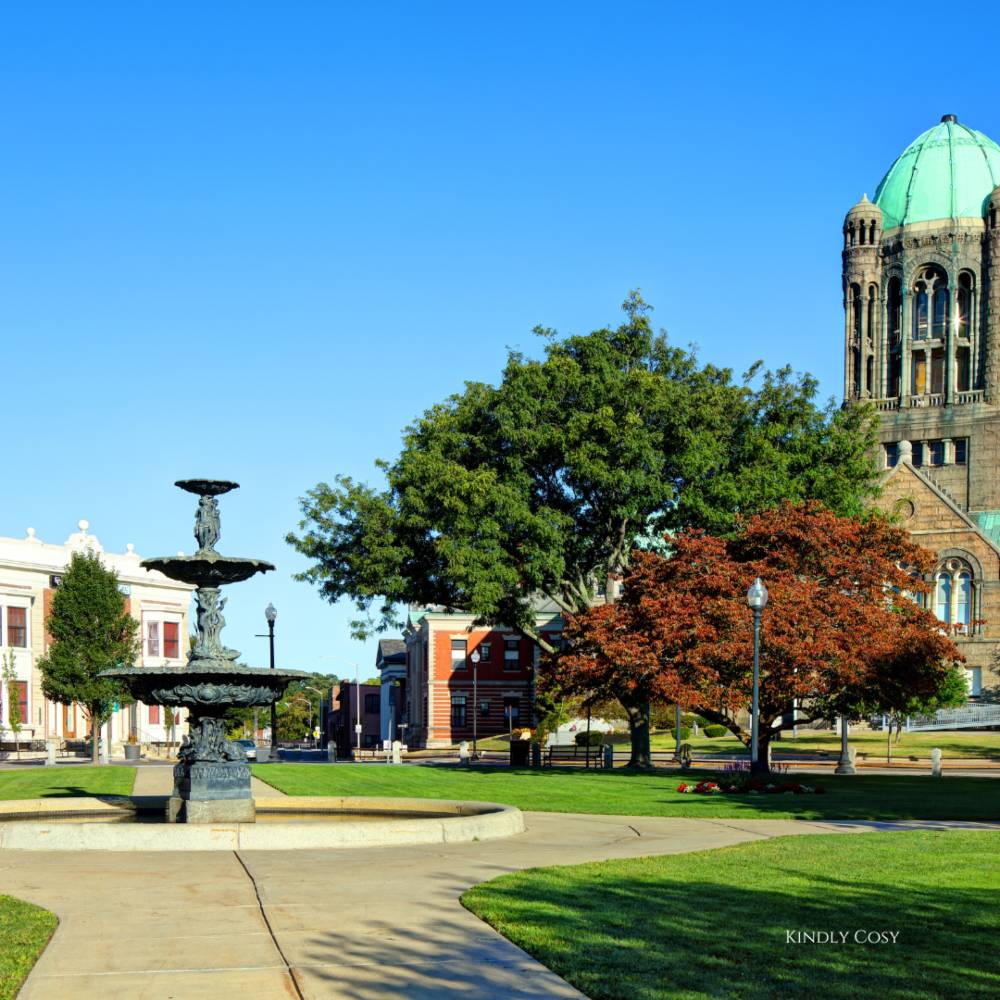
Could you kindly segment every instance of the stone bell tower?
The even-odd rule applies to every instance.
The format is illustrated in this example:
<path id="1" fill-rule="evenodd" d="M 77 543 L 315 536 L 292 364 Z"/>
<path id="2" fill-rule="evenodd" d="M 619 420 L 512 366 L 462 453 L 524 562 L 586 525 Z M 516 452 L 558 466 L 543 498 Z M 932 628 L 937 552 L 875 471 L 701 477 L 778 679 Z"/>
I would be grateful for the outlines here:
<path id="1" fill-rule="evenodd" d="M 865 196 L 848 211 L 843 224 L 842 281 L 845 314 L 844 401 L 870 401 L 880 411 L 881 462 L 887 469 L 899 462 L 901 442 L 909 442 L 910 463 L 925 472 L 966 511 L 1000 510 L 1000 299 L 1000 145 L 947 114 L 902 151 L 879 184 L 872 202 Z"/>

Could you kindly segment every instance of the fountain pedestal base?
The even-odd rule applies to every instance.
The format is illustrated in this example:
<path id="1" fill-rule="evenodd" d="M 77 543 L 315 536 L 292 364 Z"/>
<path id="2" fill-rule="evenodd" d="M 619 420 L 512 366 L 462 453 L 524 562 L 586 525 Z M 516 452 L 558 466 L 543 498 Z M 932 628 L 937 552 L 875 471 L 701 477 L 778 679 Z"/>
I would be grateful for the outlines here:
<path id="1" fill-rule="evenodd" d="M 167 822 L 192 823 L 237 822 L 253 822 L 255 816 L 253 799 L 251 793 L 251 777 L 249 765 L 243 762 L 213 761 L 180 761 L 174 768 L 174 790 L 167 807 Z"/>
<path id="2" fill-rule="evenodd" d="M 168 822 L 175 823 L 202 824 L 225 823 L 255 823 L 255 805 L 253 799 L 189 800 L 172 795 L 168 801 L 166 817 Z"/>

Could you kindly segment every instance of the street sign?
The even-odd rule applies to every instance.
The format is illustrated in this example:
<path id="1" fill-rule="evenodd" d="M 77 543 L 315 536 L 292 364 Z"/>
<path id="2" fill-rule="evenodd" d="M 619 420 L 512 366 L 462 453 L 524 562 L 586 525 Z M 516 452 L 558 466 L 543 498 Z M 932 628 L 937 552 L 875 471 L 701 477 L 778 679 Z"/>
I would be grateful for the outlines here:
<path id="1" fill-rule="evenodd" d="M 362 726 L 360 723 L 356 723 L 354 729 L 355 729 L 355 733 L 360 734 L 362 731 Z"/>

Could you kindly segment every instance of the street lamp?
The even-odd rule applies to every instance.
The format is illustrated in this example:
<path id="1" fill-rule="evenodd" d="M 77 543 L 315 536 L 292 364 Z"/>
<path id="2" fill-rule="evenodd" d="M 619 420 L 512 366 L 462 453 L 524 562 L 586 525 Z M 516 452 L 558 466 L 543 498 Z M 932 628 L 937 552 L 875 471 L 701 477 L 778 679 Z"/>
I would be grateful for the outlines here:
<path id="1" fill-rule="evenodd" d="M 473 650 L 470 658 L 473 666 L 473 687 L 474 691 L 473 704 L 473 751 L 472 760 L 478 760 L 477 737 L 478 734 L 477 729 L 479 705 L 478 700 L 478 667 L 481 657 L 478 647 Z"/>
<path id="2" fill-rule="evenodd" d="M 303 685 L 302 690 L 308 690 L 314 692 L 320 697 L 317 705 L 317 724 L 322 726 L 322 706 L 324 694 L 321 690 L 309 685 Z M 310 701 L 310 737 L 313 739 L 315 747 L 316 738 L 313 730 L 312 721 L 312 707 Z"/>
<path id="3" fill-rule="evenodd" d="M 274 631 L 277 612 L 273 604 L 269 603 L 264 612 L 268 626 L 270 669 L 275 670 Z M 276 703 L 272 700 L 271 707 L 271 758 L 277 757 L 277 722 Z"/>
<path id="4" fill-rule="evenodd" d="M 841 754 L 840 759 L 834 773 L 841 775 L 856 775 L 856 770 L 850 758 L 848 742 L 848 719 L 847 715 L 841 715 L 840 719 L 841 729 Z"/>
<path id="5" fill-rule="evenodd" d="M 754 614 L 754 636 L 751 738 L 751 773 L 759 773 L 763 769 L 758 758 L 759 700 L 759 662 L 761 615 L 768 602 L 768 590 L 758 576 L 747 592 L 747 602 Z"/>

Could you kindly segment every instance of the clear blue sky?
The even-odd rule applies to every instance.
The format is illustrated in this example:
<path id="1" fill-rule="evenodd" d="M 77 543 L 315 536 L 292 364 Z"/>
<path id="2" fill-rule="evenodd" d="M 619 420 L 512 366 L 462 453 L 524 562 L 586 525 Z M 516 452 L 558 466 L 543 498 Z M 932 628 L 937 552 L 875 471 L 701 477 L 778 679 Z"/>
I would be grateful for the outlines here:
<path id="1" fill-rule="evenodd" d="M 325 672 L 371 671 L 375 647 L 350 641 L 347 608 L 331 608 L 291 576 L 303 564 L 282 539 L 298 517 L 297 496 L 338 472 L 371 479 L 374 459 L 397 454 L 400 430 L 414 415 L 472 379 L 495 379 L 509 346 L 538 351 L 529 329 L 537 322 L 575 333 L 614 321 L 627 290 L 639 286 L 674 341 L 697 343 L 705 358 L 743 371 L 756 358 L 817 373 L 827 396 L 841 384 L 840 226 L 844 214 L 910 140 L 947 113 L 1000 139 L 994 70 L 974 32 L 955 51 L 939 48 L 931 24 L 945 30 L 941 7 L 618 3 L 52 3 L 6 4 L 0 15 L 0 193 L 0 397 L 5 418 L 0 534 L 19 536 L 31 524 L 43 540 L 62 542 L 82 516 L 111 551 L 133 542 L 142 556 L 191 551 L 192 499 L 170 484 L 189 475 L 233 478 L 244 488 L 222 499 L 224 552 L 271 559 L 278 572 L 229 590 L 227 641 L 251 664 L 264 663 L 263 607 L 275 602 L 280 663 Z M 963 24 L 990 23 L 986 6 L 962 11 Z"/>

